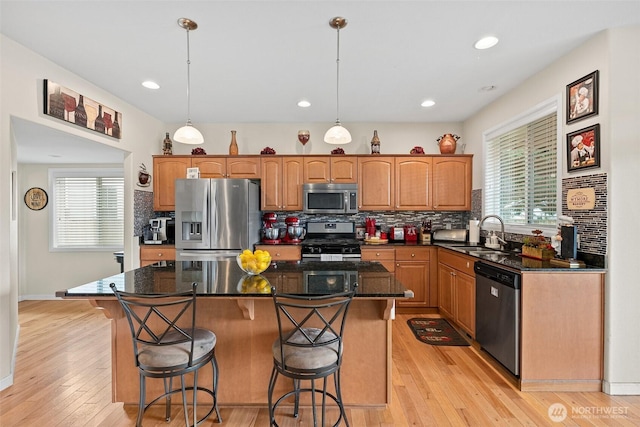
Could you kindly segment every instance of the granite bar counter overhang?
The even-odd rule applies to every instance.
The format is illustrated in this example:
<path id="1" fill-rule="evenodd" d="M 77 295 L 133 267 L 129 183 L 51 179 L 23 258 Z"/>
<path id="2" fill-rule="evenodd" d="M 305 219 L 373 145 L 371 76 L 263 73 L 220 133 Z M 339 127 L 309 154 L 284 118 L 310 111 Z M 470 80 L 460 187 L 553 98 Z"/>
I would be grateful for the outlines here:
<path id="1" fill-rule="evenodd" d="M 134 361 L 129 327 L 123 312 L 109 286 L 112 282 L 125 291 L 143 294 L 162 294 L 190 289 L 192 282 L 198 282 L 198 325 L 215 331 L 217 338 L 216 353 L 221 372 L 219 394 L 220 404 L 224 406 L 267 405 L 267 385 L 272 366 L 271 346 L 277 335 L 275 312 L 269 286 L 258 290 L 245 284 L 251 283 L 238 266 L 235 259 L 220 261 L 169 261 L 140 268 L 58 292 L 57 296 L 67 299 L 87 299 L 112 320 L 112 373 L 113 401 L 135 404 L 138 398 L 138 377 Z M 353 407 L 386 406 L 391 400 L 391 327 L 396 299 L 413 297 L 413 293 L 396 280 L 395 276 L 375 262 L 280 262 L 273 265 L 261 275 L 280 292 L 306 295 L 335 293 L 343 291 L 337 284 L 357 278 L 358 290 L 350 309 L 345 335 L 345 346 L 342 372 L 343 396 L 346 405 Z M 148 397 L 161 392 L 162 383 L 148 384 Z"/>

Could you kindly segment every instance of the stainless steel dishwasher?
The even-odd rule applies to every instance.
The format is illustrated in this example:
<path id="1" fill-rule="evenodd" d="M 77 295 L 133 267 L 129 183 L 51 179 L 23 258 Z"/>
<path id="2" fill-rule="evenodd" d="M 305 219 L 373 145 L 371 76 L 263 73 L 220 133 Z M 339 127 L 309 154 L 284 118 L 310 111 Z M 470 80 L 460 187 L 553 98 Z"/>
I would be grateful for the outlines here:
<path id="1" fill-rule="evenodd" d="M 516 376 L 520 374 L 520 293 L 521 275 L 518 273 L 478 261 L 474 266 L 476 277 L 476 339 L 483 349 L 490 354 Z"/>

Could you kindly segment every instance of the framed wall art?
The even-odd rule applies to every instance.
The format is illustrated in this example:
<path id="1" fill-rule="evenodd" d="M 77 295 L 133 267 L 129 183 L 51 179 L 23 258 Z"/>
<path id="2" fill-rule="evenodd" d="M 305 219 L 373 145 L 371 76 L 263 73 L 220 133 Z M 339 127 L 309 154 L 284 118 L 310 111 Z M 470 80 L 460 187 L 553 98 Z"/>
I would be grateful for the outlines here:
<path id="1" fill-rule="evenodd" d="M 567 158 L 568 172 L 573 172 L 583 169 L 600 167 L 600 125 L 597 124 L 592 126 L 573 132 L 567 134 Z"/>
<path id="2" fill-rule="evenodd" d="M 597 70 L 573 82 L 566 87 L 566 101 L 567 109 L 566 114 L 567 120 L 567 124 L 575 122 L 598 114 L 598 93 L 599 87 L 598 80 L 599 74 Z"/>
<path id="3" fill-rule="evenodd" d="M 111 108 L 101 104 L 74 91 L 46 79 L 44 81 L 44 113 L 50 116 L 105 135 L 120 139 L 122 135 L 122 113 L 118 112 Z"/>
<path id="4" fill-rule="evenodd" d="M 33 187 L 26 192 L 24 196 L 24 201 L 29 209 L 38 211 L 43 209 L 47 206 L 48 202 L 48 196 L 45 190 L 41 188 L 37 187 Z"/>

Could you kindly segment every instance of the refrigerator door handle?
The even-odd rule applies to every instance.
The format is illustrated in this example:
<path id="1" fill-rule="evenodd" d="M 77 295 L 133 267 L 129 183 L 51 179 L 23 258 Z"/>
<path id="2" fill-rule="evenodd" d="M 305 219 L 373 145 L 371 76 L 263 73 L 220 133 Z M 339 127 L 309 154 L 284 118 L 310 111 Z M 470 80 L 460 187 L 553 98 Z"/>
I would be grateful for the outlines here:
<path id="1" fill-rule="evenodd" d="M 210 229 L 208 234 L 211 241 L 209 247 L 211 248 L 213 246 L 214 242 L 218 242 L 218 216 L 217 212 L 218 194 L 219 189 L 218 187 L 218 183 L 212 180 L 210 195 L 210 200 L 207 201 L 207 208 L 210 214 L 209 218 Z M 217 214 L 213 215 L 214 211 Z"/>

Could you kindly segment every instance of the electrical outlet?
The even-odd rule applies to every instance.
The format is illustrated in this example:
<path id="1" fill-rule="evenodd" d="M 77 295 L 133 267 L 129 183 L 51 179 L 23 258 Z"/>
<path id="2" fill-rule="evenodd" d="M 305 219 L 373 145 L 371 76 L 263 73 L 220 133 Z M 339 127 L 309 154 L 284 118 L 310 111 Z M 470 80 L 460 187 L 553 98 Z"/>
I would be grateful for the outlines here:
<path id="1" fill-rule="evenodd" d="M 580 234 L 577 234 L 576 237 L 576 241 L 577 249 L 581 249 Z"/>
<path id="2" fill-rule="evenodd" d="M 450 223 L 446 223 L 448 224 L 445 224 L 445 226 L 447 230 L 451 230 L 452 229 L 452 225 Z"/>

